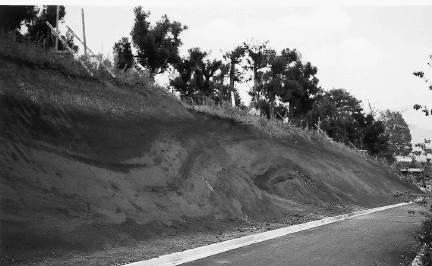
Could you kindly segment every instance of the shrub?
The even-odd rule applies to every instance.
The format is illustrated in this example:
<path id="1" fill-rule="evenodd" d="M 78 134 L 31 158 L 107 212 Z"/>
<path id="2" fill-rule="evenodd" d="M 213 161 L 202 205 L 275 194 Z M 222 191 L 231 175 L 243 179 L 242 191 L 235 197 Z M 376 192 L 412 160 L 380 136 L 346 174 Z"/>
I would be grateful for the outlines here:
<path id="1" fill-rule="evenodd" d="M 423 223 L 417 235 L 417 239 L 421 247 L 424 247 L 424 251 L 422 259 L 423 264 L 426 265 L 432 265 L 432 215 L 428 213 L 426 219 Z"/>

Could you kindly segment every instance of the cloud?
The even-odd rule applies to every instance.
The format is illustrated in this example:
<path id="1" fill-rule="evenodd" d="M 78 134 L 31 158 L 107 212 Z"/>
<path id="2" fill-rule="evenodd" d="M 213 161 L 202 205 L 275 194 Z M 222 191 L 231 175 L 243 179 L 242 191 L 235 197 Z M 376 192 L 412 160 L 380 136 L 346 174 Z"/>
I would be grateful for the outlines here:
<path id="1" fill-rule="evenodd" d="M 327 38 L 332 35 L 345 32 L 350 28 L 351 22 L 350 18 L 343 9 L 336 7 L 322 7 L 313 10 L 312 12 L 301 15 L 297 14 L 290 15 L 281 18 L 276 21 L 287 34 L 295 37 L 298 39 L 308 39 Z"/>
<path id="2" fill-rule="evenodd" d="M 239 25 L 233 22 L 226 19 L 219 18 L 215 18 L 199 26 L 195 25 L 190 27 L 187 31 L 185 31 L 182 37 L 184 43 L 187 44 L 184 48 L 200 47 L 205 50 L 211 50 L 215 53 L 219 53 L 220 50 L 228 50 L 241 43 L 243 29 Z"/>
<path id="3" fill-rule="evenodd" d="M 336 68 L 341 66 L 345 66 L 347 70 L 356 70 L 378 65 L 383 61 L 382 52 L 379 46 L 375 45 L 368 40 L 362 37 L 349 37 L 337 43 L 329 44 L 309 53 L 310 60 L 321 67 L 332 68 Z"/>
<path id="4" fill-rule="evenodd" d="M 225 50 L 230 49 L 244 41 L 254 39 L 264 41 L 269 40 L 272 47 L 278 50 L 288 47 L 294 48 L 310 45 L 315 45 L 320 42 L 336 39 L 349 30 L 351 25 L 351 21 L 344 9 L 337 7 L 315 7 L 299 13 L 288 13 L 279 12 L 273 17 L 269 14 L 257 12 L 253 12 L 247 17 L 243 16 L 239 17 L 232 16 L 212 18 L 199 25 L 190 24 L 188 30 L 184 33 L 183 38 L 184 42 L 187 47 L 199 46 L 207 50 L 211 49 L 214 50 L 220 49 Z"/>

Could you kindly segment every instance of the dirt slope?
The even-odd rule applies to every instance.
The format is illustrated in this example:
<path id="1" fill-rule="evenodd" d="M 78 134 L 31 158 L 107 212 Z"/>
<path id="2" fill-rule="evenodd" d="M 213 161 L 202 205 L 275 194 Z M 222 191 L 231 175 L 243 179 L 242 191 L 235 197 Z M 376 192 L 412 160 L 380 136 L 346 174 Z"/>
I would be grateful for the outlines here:
<path id="1" fill-rule="evenodd" d="M 59 72 L 30 67 L 0 58 L 0 162 L 1 246 L 2 254 L 15 254 L 20 250 L 37 250 L 54 247 L 69 250 L 100 249 L 150 237 L 170 229 L 181 230 L 183 224 L 203 224 L 207 220 L 236 218 L 240 217 L 264 221 L 313 212 L 318 207 L 333 204 L 364 207 L 383 205 L 395 201 L 394 192 L 414 191 L 412 187 L 400 181 L 390 169 L 317 139 L 298 136 L 283 139 L 271 137 L 256 129 L 236 122 L 186 110 L 176 99 L 156 88 L 122 88 L 111 83 L 68 76 Z"/>

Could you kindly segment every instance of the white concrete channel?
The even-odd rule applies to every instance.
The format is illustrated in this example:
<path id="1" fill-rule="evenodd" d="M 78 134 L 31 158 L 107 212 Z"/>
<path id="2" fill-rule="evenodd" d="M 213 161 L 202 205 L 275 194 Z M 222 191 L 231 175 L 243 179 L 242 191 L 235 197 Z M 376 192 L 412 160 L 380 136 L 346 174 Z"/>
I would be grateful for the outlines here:
<path id="1" fill-rule="evenodd" d="M 253 244 L 280 237 L 294 233 L 306 230 L 344 220 L 350 218 L 399 207 L 414 203 L 414 201 L 407 202 L 384 206 L 335 216 L 300 224 L 290 226 L 264 232 L 229 240 L 208 245 L 196 248 L 174 253 L 160 256 L 152 259 L 135 262 L 124 265 L 131 266 L 160 266 L 177 265 L 196 260 L 235 249 Z"/>

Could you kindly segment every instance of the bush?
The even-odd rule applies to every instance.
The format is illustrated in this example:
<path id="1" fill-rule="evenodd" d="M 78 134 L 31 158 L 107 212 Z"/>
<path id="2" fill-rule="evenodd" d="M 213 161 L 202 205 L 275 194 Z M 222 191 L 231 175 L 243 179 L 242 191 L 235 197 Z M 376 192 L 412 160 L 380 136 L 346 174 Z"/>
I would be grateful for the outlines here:
<path id="1" fill-rule="evenodd" d="M 422 261 L 423 265 L 432 265 L 432 215 L 428 214 L 426 219 L 423 223 L 420 229 L 417 234 L 417 241 L 419 242 L 419 246 L 424 247 L 424 252 L 422 257 Z"/>

